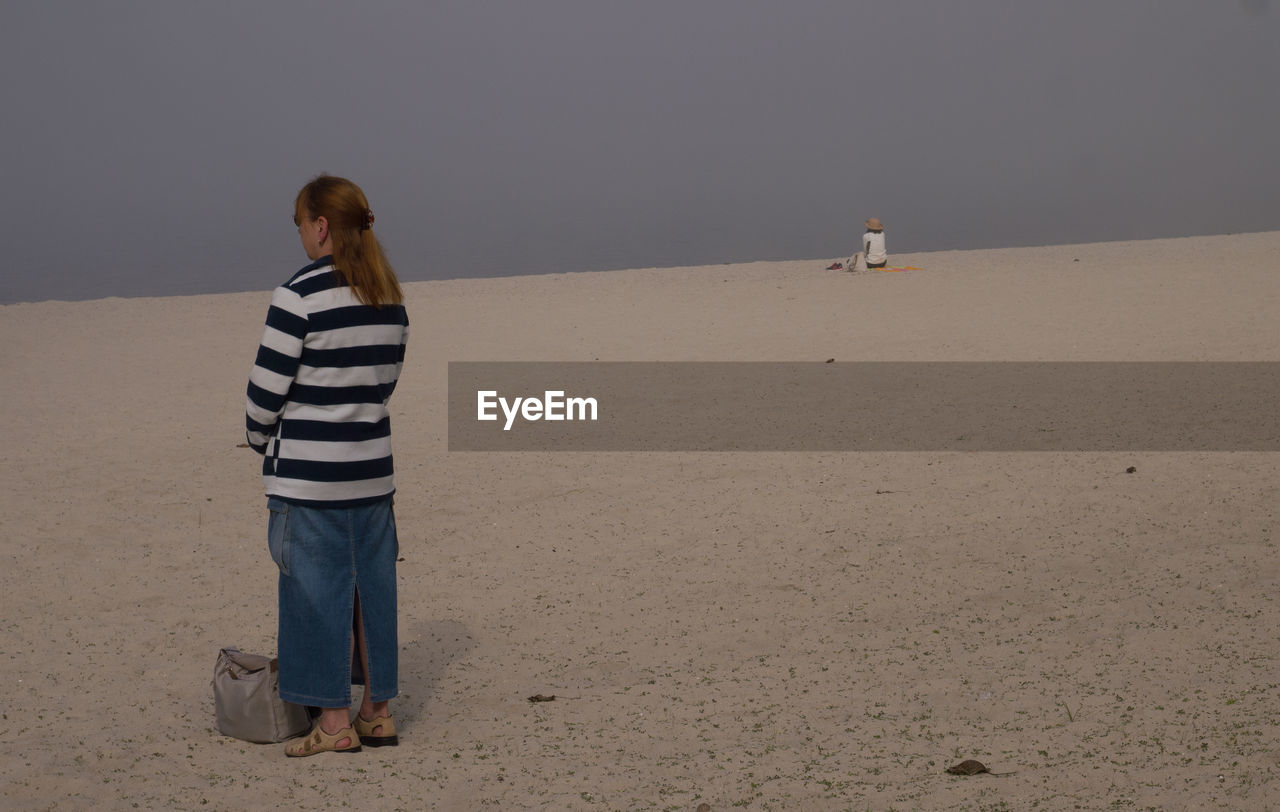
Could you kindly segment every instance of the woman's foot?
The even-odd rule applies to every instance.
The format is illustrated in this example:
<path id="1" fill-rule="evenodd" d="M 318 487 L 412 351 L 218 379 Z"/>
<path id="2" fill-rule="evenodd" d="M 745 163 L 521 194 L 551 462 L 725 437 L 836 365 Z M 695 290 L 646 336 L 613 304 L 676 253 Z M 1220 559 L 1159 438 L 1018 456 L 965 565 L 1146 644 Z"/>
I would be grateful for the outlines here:
<path id="1" fill-rule="evenodd" d="M 393 718 L 388 715 L 378 716 L 371 719 L 366 719 L 359 713 L 353 721 L 353 725 L 362 743 L 370 747 L 393 746 L 398 745 L 398 738 Z"/>
<path id="2" fill-rule="evenodd" d="M 288 743 L 285 749 L 287 757 L 305 757 L 324 752 L 333 752 L 352 753 L 361 751 L 361 740 L 352 726 L 343 727 L 332 733 L 325 732 L 321 719 L 309 734 L 302 738 Z"/>

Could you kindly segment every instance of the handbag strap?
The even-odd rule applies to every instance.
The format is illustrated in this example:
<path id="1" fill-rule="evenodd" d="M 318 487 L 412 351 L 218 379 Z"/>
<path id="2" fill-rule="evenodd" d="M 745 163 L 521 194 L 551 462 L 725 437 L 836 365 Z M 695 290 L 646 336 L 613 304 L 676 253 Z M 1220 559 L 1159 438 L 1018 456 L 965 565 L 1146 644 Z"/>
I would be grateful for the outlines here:
<path id="1" fill-rule="evenodd" d="M 221 649 L 221 656 L 247 673 L 252 673 L 267 669 L 274 674 L 278 669 L 278 659 L 257 654 L 245 653 L 234 647 L 230 647 Z"/>

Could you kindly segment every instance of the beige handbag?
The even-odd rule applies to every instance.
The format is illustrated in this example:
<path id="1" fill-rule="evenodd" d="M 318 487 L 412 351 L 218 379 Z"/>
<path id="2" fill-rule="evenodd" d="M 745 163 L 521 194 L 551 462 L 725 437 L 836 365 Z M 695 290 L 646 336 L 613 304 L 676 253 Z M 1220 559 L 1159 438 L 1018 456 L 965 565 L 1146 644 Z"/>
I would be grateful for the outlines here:
<path id="1" fill-rule="evenodd" d="M 243 653 L 238 648 L 230 647 L 221 650 L 216 662 L 212 683 L 217 727 L 221 734 L 256 743 L 280 742 L 306 732 L 312 725 L 307 707 L 283 701 L 279 696 L 278 681 L 278 660 L 261 655 Z"/>

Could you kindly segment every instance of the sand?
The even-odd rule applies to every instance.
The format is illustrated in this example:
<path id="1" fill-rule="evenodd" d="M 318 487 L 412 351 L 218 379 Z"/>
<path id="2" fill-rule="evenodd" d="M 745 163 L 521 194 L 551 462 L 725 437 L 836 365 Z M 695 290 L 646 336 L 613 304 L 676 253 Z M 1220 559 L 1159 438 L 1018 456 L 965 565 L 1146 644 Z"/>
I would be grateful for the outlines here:
<path id="1" fill-rule="evenodd" d="M 14 305 L 0 308 L 4 352 L 2 544 L 4 743 L 0 756 L 0 806 L 15 808 L 240 808 L 345 806 L 374 809 L 870 809 L 1269 808 L 1280 804 L 1277 678 L 1277 455 L 1264 453 L 447 453 L 445 369 L 449 360 L 1280 360 L 1280 233 L 892 256 L 918 272 L 839 274 L 824 260 L 407 284 L 411 350 L 393 405 L 400 533 L 401 747 L 288 761 L 279 745 L 248 745 L 213 730 L 210 674 L 220 646 L 274 652 L 275 585 L 256 455 L 243 447 L 242 401 L 268 293 Z M 943 769 L 967 757 L 1013 775 L 953 777 Z"/>

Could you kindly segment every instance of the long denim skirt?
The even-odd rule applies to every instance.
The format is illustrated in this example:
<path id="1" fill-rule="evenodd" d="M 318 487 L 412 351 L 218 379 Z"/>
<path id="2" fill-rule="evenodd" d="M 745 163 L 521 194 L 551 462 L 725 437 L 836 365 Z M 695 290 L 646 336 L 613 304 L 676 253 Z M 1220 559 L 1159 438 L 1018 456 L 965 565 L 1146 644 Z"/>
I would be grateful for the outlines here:
<path id="1" fill-rule="evenodd" d="M 358 652 L 353 656 L 355 602 L 358 597 L 368 655 L 368 673 L 363 675 L 373 702 L 387 701 L 398 694 L 398 666 L 396 569 L 398 545 L 392 498 L 354 507 L 320 508 L 300 506 L 269 497 L 269 551 L 279 570 L 279 614 L 278 643 L 280 696 L 288 702 L 319 707 L 347 707 L 350 703 L 353 674 L 360 671 Z"/>

